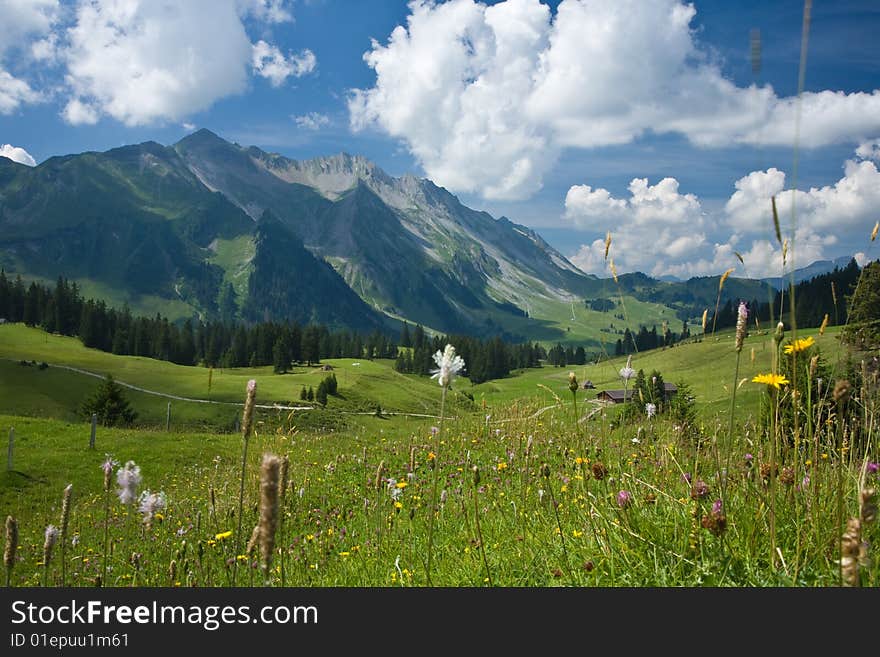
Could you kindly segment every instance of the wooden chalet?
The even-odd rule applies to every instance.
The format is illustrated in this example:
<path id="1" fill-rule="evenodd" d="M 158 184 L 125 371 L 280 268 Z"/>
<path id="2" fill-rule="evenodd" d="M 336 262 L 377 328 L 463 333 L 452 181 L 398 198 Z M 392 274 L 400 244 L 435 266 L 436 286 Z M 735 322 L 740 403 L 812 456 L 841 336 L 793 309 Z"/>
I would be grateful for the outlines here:
<path id="1" fill-rule="evenodd" d="M 602 401 L 618 404 L 632 399 L 633 389 L 617 389 L 613 390 L 608 390 L 597 392 L 597 398 Z M 677 388 L 674 384 L 664 382 L 665 397 L 664 401 L 668 401 L 670 397 L 677 394 Z"/>

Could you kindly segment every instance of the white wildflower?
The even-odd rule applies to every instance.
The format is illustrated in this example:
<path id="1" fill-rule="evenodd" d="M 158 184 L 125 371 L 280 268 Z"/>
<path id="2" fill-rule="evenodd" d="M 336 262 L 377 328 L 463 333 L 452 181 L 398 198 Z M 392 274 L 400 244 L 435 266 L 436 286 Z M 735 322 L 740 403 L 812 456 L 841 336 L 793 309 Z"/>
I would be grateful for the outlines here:
<path id="1" fill-rule="evenodd" d="M 397 480 L 393 478 L 389 478 L 386 480 L 387 484 L 387 489 L 392 500 L 393 501 L 398 501 L 402 494 L 402 489 L 397 486 Z"/>
<path id="2" fill-rule="evenodd" d="M 120 487 L 117 493 L 122 504 L 129 504 L 134 502 L 137 497 L 137 489 L 141 482 L 140 467 L 136 465 L 134 461 L 128 461 L 123 468 L 119 469 L 117 473 L 117 483 Z"/>
<path id="3" fill-rule="evenodd" d="M 155 514 L 165 509 L 167 504 L 167 498 L 164 492 L 152 493 L 147 489 L 141 493 L 139 500 L 139 511 L 143 514 L 145 523 L 151 523 Z"/>
<path id="4" fill-rule="evenodd" d="M 631 366 L 632 356 L 630 355 L 627 360 L 626 366 L 619 371 L 620 377 L 625 381 L 632 379 L 636 374 L 635 370 Z"/>
<path id="5" fill-rule="evenodd" d="M 463 359 L 455 353 L 455 349 L 451 344 L 447 344 L 445 348 L 442 352 L 438 350 L 434 355 L 433 358 L 438 367 L 438 370 L 432 370 L 432 378 L 437 378 L 440 386 L 445 388 L 451 384 L 455 376 L 465 367 L 465 363 Z"/>
<path id="6" fill-rule="evenodd" d="M 656 414 L 657 409 L 655 404 L 651 403 L 645 403 L 645 411 L 648 418 L 653 418 Z"/>

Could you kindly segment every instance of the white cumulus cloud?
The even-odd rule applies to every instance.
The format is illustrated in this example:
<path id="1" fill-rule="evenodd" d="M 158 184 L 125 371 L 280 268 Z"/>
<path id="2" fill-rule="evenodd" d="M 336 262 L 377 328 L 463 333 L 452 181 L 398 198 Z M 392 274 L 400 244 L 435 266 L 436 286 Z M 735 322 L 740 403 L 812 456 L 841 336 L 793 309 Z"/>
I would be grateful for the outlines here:
<path id="1" fill-rule="evenodd" d="M 470 0 L 453 0 L 440 4 L 425 0 L 412 0 L 406 25 L 396 26 L 384 44 L 375 40 L 363 59 L 377 77 L 371 88 L 352 90 L 348 103 L 352 128 L 359 130 L 373 126 L 403 141 L 433 180 L 458 192 L 474 192 L 491 199 L 527 198 L 541 188 L 543 178 L 563 148 L 587 148 L 628 143 L 647 132 L 682 134 L 697 146 L 714 147 L 747 144 L 792 144 L 798 100 L 778 96 L 771 87 L 739 87 L 725 77 L 710 53 L 700 49 L 693 37 L 694 6 L 677 0 L 562 0 L 555 15 L 538 0 L 506 0 L 490 6 Z M 807 147 L 862 140 L 880 131 L 880 91 L 849 93 L 827 90 L 802 94 L 800 144 Z"/>
<path id="2" fill-rule="evenodd" d="M 50 32 L 59 10 L 58 0 L 0 0 L 0 114 L 10 114 L 22 105 L 38 102 L 44 99 L 44 94 L 33 88 L 27 80 L 12 74 L 5 67 L 7 59 L 15 58 L 21 64 L 21 57 L 17 57 L 19 51 L 26 52 Z"/>
<path id="3" fill-rule="evenodd" d="M 862 143 L 856 150 L 856 155 L 864 159 L 870 159 L 880 163 L 880 139 L 874 139 Z"/>
<path id="4" fill-rule="evenodd" d="M 75 125 L 93 125 L 97 123 L 99 119 L 99 110 L 94 106 L 77 98 L 74 98 L 68 101 L 61 113 L 61 115 L 68 124 Z"/>
<path id="5" fill-rule="evenodd" d="M 565 218 L 586 232 L 603 236 L 608 229 L 613 234 L 610 255 L 618 272 L 641 271 L 654 276 L 670 275 L 682 278 L 717 274 L 734 267 L 735 275 L 755 278 L 773 276 L 828 258 L 831 248 L 855 251 L 873 228 L 880 205 L 880 174 L 874 161 L 865 158 L 875 156 L 876 141 L 867 141 L 856 150 L 856 158 L 845 161 L 843 176 L 832 184 L 793 192 L 786 188 L 786 173 L 776 168 L 751 172 L 735 182 L 732 194 L 718 211 L 707 212 L 695 194 L 681 194 L 676 179 L 666 178 L 651 186 L 646 179 L 635 179 L 629 184 L 629 198 L 615 198 L 608 190 L 582 185 L 571 186 L 565 198 Z M 609 275 L 604 237 L 598 237 L 580 247 L 569 259 L 584 272 Z M 771 202 L 775 196 L 782 240 L 786 243 L 784 263 L 782 246 L 775 238 Z M 792 232 L 791 212 L 795 210 L 795 228 Z"/>
<path id="6" fill-rule="evenodd" d="M 164 121 L 179 121 L 210 106 L 219 99 L 245 91 L 251 71 L 269 79 L 274 86 L 280 86 L 288 76 L 300 76 L 315 69 L 315 55 L 308 50 L 285 56 L 279 49 L 262 39 L 252 44 L 244 26 L 256 23 L 264 26 L 293 21 L 293 16 L 285 0 L 188 0 L 184 2 L 155 2 L 151 0 L 79 0 L 62 29 L 31 45 L 32 55 L 36 60 L 59 61 L 66 67 L 63 117 L 72 124 L 93 124 L 105 115 L 132 126 Z"/>
<path id="7" fill-rule="evenodd" d="M 74 97 L 63 114 L 69 119 L 92 118 L 92 114 L 75 111 L 76 102 L 112 117 L 128 125 L 141 125 L 161 119 L 177 119 L 210 106 L 218 98 L 243 91 L 246 83 L 250 44 L 235 5 L 231 1 L 193 0 L 183 3 L 159 3 L 136 0 L 121 2 L 110 0 L 95 0 L 78 4 L 75 24 L 68 31 L 69 46 L 66 52 L 68 71 L 67 80 Z"/>
<path id="8" fill-rule="evenodd" d="M 316 68 L 317 60 L 312 50 L 305 49 L 298 54 L 289 53 L 286 57 L 278 47 L 261 40 L 253 45 L 252 63 L 254 70 L 257 74 L 270 80 L 273 87 L 281 86 L 288 77 L 300 77 L 312 72 Z"/>
<path id="9" fill-rule="evenodd" d="M 30 37 L 43 35 L 48 33 L 57 17 L 60 8 L 58 0 L 0 0 L 0 54 L 13 48 L 26 46 Z"/>
<path id="10" fill-rule="evenodd" d="M 33 103 L 41 100 L 42 95 L 31 87 L 27 82 L 13 76 L 6 71 L 0 68 L 0 114 L 9 114 L 18 108 L 21 104 L 28 103 Z"/>
<path id="11" fill-rule="evenodd" d="M 281 23 L 293 21 L 293 15 L 287 7 L 288 3 L 283 0 L 239 0 L 239 6 L 241 13 L 249 13 L 259 20 L 269 23 Z"/>
<path id="12" fill-rule="evenodd" d="M 604 188 L 594 189 L 587 185 L 577 185 L 570 188 L 565 198 L 566 217 L 579 227 L 601 233 L 612 231 L 612 257 L 619 272 L 638 270 L 654 275 L 666 275 L 669 261 L 693 254 L 705 246 L 704 212 L 698 198 L 691 193 L 681 194 L 677 179 L 667 177 L 652 186 L 646 178 L 634 178 L 628 186 L 629 198 L 615 198 Z M 608 274 L 603 237 L 583 246 L 571 261 L 587 273 Z"/>
<path id="13" fill-rule="evenodd" d="M 26 150 L 20 147 L 16 147 L 9 144 L 2 144 L 0 147 L 0 157 L 5 157 L 17 162 L 31 167 L 36 166 L 36 161 Z"/>
<path id="14" fill-rule="evenodd" d="M 330 118 L 323 114 L 315 112 L 311 112 L 307 114 L 295 116 L 292 117 L 297 126 L 302 129 L 315 131 L 330 124 Z"/>
<path id="15" fill-rule="evenodd" d="M 752 172 L 735 183 L 736 190 L 725 206 L 728 223 L 734 229 L 740 231 L 772 230 L 771 197 L 776 196 L 777 213 L 782 227 L 790 224 L 793 203 L 797 225 L 810 226 L 813 230 L 842 231 L 872 222 L 880 206 L 880 174 L 874 161 L 851 159 L 844 163 L 844 176 L 833 184 L 798 191 L 785 190 L 785 173 L 775 169 Z"/>

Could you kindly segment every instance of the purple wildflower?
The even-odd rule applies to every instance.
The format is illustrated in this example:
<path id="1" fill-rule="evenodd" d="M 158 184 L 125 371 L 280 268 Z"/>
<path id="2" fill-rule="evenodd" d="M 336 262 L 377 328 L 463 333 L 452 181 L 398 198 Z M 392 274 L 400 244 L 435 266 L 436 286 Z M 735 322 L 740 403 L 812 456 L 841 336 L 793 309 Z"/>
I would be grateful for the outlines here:
<path id="1" fill-rule="evenodd" d="M 620 508 L 625 509 L 629 507 L 632 503 L 633 497 L 631 492 L 626 490 L 620 490 L 617 495 L 617 503 Z"/>
<path id="2" fill-rule="evenodd" d="M 723 503 L 721 499 L 717 499 L 713 502 L 712 509 L 712 514 L 719 515 L 723 513 Z"/>
<path id="3" fill-rule="evenodd" d="M 709 489 L 707 484 L 702 480 L 697 480 L 693 485 L 691 489 L 691 498 L 695 500 L 705 498 L 709 493 Z"/>

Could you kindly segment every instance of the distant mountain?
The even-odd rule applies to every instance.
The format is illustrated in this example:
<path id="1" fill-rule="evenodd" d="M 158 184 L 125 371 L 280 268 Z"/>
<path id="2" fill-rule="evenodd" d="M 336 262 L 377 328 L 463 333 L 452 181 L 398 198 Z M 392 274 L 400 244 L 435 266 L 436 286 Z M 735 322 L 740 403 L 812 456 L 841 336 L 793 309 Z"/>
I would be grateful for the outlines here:
<path id="1" fill-rule="evenodd" d="M 0 266 L 10 274 L 53 281 L 59 275 L 75 280 L 87 296 L 98 296 L 118 306 L 125 300 L 137 313 L 162 313 L 176 319 L 186 316 L 313 321 L 365 331 L 385 327 L 395 331 L 401 318 L 439 331 L 600 345 L 622 333 L 623 322 L 635 328 L 699 317 L 705 307 L 715 307 L 718 276 L 675 282 L 652 279 L 642 274 L 626 274 L 615 283 L 582 273 L 530 228 L 464 206 L 455 196 L 430 181 L 412 176 L 392 177 L 364 157 L 345 154 L 300 161 L 226 141 L 208 130 L 200 130 L 169 147 L 152 142 L 50 159 L 33 168 L 0 157 Z M 722 299 L 767 297 L 767 282 L 728 278 Z"/>
<path id="2" fill-rule="evenodd" d="M 381 325 L 380 317 L 348 286 L 328 263 L 317 258 L 303 246 L 302 242 L 266 210 L 258 222 L 255 237 L 255 254 L 251 262 L 252 270 L 248 283 L 248 291 L 243 310 L 245 320 L 262 321 L 294 319 L 304 323 L 324 324 L 330 326 L 345 326 L 361 331 L 369 331 Z"/>
<path id="3" fill-rule="evenodd" d="M 205 259 L 205 251 L 214 240 L 228 238 L 253 231 L 253 221 L 225 197 L 204 187 L 174 152 L 152 141 L 136 146 L 126 146 L 112 151 L 51 158 L 33 169 L 0 157 L 0 263 L 8 270 L 50 278 L 60 275 L 97 281 L 138 294 L 150 294 L 185 300 L 195 306 L 213 310 L 223 271 Z"/>
<path id="4" fill-rule="evenodd" d="M 708 308 L 710 318 L 717 302 L 722 304 L 739 300 L 765 302 L 772 298 L 775 292 L 768 283 L 751 279 L 732 277 L 727 278 L 721 291 L 720 302 L 718 297 L 721 275 L 711 276 L 695 277 L 683 282 L 672 282 L 655 279 L 639 272 L 619 275 L 620 287 L 636 298 L 661 304 L 675 310 L 678 317 L 683 319 L 698 317 Z"/>
<path id="5" fill-rule="evenodd" d="M 852 256 L 844 256 L 829 260 L 824 260 L 816 261 L 805 267 L 797 269 L 793 272 L 794 284 L 812 279 L 817 276 L 831 272 L 837 269 L 842 269 L 848 265 L 852 259 Z M 778 290 L 789 285 L 790 280 L 790 276 L 782 277 L 774 277 L 761 279 L 765 282 L 769 284 Z"/>
<path id="6" fill-rule="evenodd" d="M 221 287 L 236 275 L 257 273 L 254 283 L 236 281 L 240 290 L 248 292 L 247 311 L 257 317 L 260 299 L 272 299 L 275 286 L 299 293 L 296 304 L 285 307 L 266 303 L 266 314 L 272 318 L 306 321 L 315 317 L 332 325 L 363 329 L 381 326 L 384 319 L 357 297 L 331 268 L 301 247 L 295 249 L 295 237 L 278 235 L 269 243 L 257 239 L 267 231 L 222 194 L 205 187 L 173 149 L 149 142 L 108 151 L 53 158 L 32 169 L 0 157 L 0 263 L 7 271 L 48 279 L 61 275 L 92 285 L 116 298 L 132 299 L 136 308 L 143 297 L 180 303 L 203 315 L 216 315 Z M 257 243 L 256 255 L 228 262 L 230 245 Z M 272 254 L 281 244 L 289 247 L 284 254 L 284 276 L 271 268 Z"/>
<path id="7" fill-rule="evenodd" d="M 543 299 L 569 303 L 589 289 L 592 282 L 533 231 L 503 218 L 497 219 L 462 205 L 456 197 L 429 181 L 408 175 L 394 179 L 365 158 L 343 154 L 303 162 L 232 144 L 203 129 L 173 146 L 194 173 L 210 189 L 219 191 L 253 218 L 268 209 L 302 239 L 308 249 L 327 259 L 361 297 L 390 316 L 405 317 L 445 331 L 494 332 L 512 315 L 522 317 Z"/>

